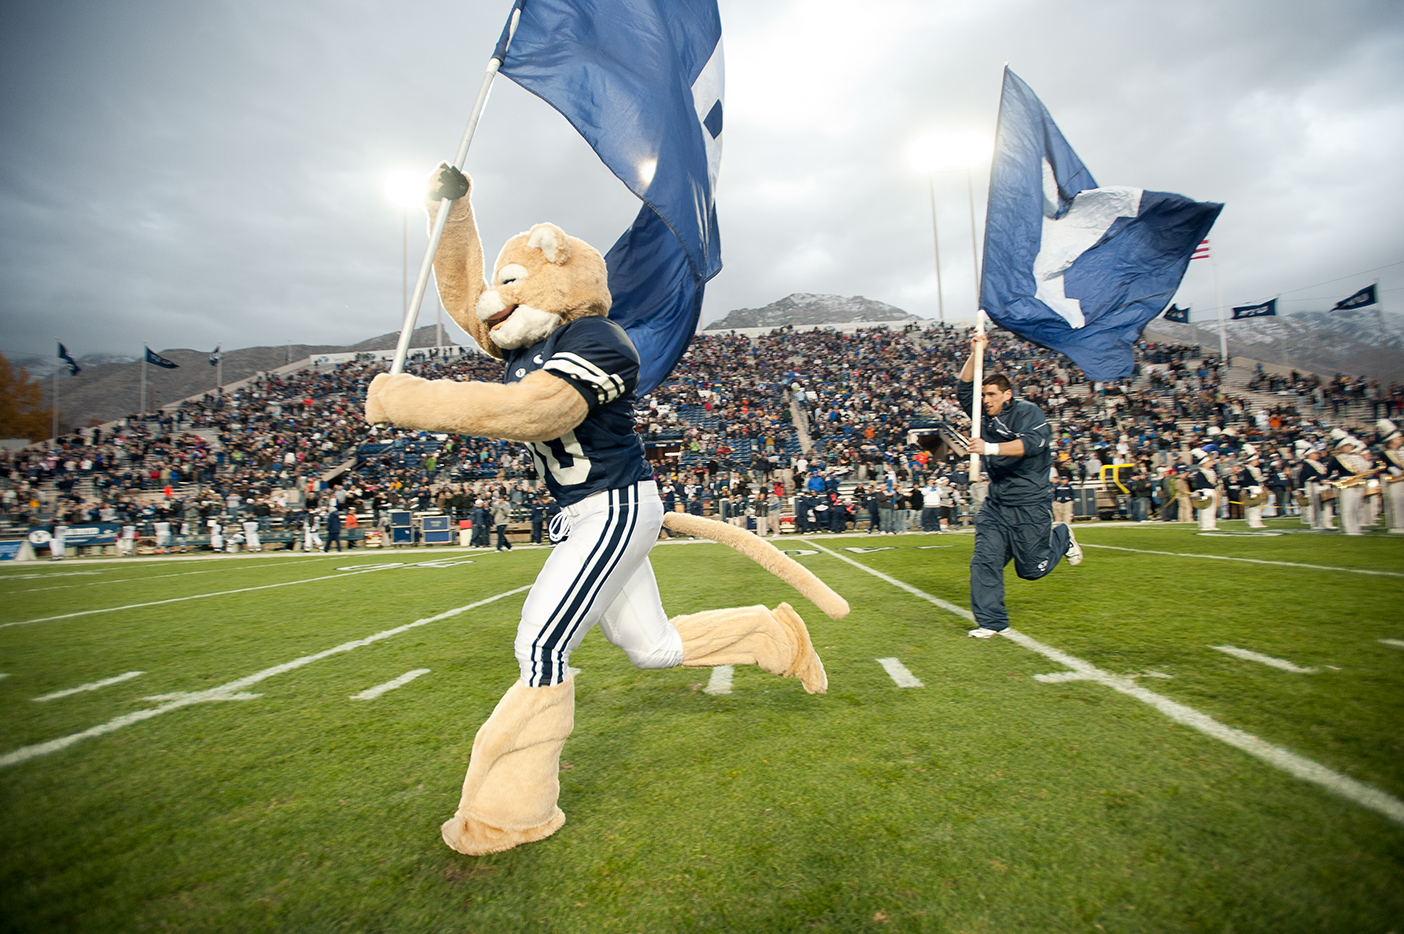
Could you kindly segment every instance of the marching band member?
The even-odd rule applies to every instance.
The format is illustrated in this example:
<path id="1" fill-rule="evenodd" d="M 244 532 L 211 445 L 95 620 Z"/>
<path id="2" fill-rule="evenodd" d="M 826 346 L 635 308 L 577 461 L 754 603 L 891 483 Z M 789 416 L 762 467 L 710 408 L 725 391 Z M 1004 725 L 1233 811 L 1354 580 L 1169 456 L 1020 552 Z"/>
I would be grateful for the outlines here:
<path id="1" fill-rule="evenodd" d="M 1339 429 L 1333 429 L 1332 436 L 1336 439 L 1332 459 L 1335 466 L 1333 479 L 1338 490 L 1340 516 L 1344 533 L 1350 536 L 1362 536 L 1362 510 L 1364 489 L 1362 476 L 1370 470 L 1370 460 L 1363 455 L 1365 448 L 1358 440 Z"/>
<path id="2" fill-rule="evenodd" d="M 1300 466 L 1298 481 L 1308 498 L 1309 526 L 1315 530 L 1327 530 L 1333 528 L 1333 503 L 1328 499 L 1323 499 L 1323 493 L 1331 489 L 1327 483 L 1331 471 L 1322 458 L 1323 454 L 1321 447 L 1303 441 L 1308 446 Z"/>
<path id="3" fill-rule="evenodd" d="M 1376 424 L 1381 436 L 1380 441 L 1382 458 L 1385 463 L 1387 474 L 1383 482 L 1383 494 L 1386 512 L 1387 530 L 1393 534 L 1404 534 L 1404 433 L 1389 419 L 1381 419 Z"/>
<path id="4" fill-rule="evenodd" d="M 1193 496 L 1208 496 L 1209 500 L 1206 504 L 1197 508 L 1200 531 L 1213 531 L 1217 529 L 1217 515 L 1220 499 L 1218 492 L 1219 477 L 1215 468 L 1216 455 L 1201 448 L 1196 448 L 1191 452 L 1195 463 L 1195 468 L 1189 475 L 1189 481 Z"/>
<path id="5" fill-rule="evenodd" d="M 1249 529 L 1261 529 L 1266 527 L 1262 520 L 1265 500 L 1264 485 L 1265 481 L 1258 452 L 1253 445 L 1245 443 L 1242 450 L 1243 455 L 1246 460 L 1244 467 L 1245 481 L 1241 494 L 1244 505 L 1244 513 Z"/>

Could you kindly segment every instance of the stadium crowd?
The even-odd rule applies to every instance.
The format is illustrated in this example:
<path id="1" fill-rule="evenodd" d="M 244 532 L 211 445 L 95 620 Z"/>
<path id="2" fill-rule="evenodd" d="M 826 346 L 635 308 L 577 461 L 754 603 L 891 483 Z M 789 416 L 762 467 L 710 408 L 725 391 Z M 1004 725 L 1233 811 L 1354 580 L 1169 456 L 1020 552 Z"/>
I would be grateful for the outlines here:
<path id="1" fill-rule="evenodd" d="M 530 518 L 536 539 L 549 512 L 528 448 L 520 444 L 371 427 L 361 418 L 366 385 L 386 364 L 369 357 L 279 374 L 264 374 L 233 388 L 60 438 L 55 445 L 0 453 L 0 513 L 12 524 L 176 521 L 196 535 L 214 518 L 256 517 L 264 529 L 315 525 L 330 505 L 379 521 L 389 508 L 440 509 L 484 529 L 495 504 L 508 507 L 512 522 Z M 849 331 L 780 329 L 763 335 L 699 334 L 670 378 L 637 403 L 638 428 L 654 456 L 666 502 L 733 521 L 787 514 L 798 530 L 856 528 L 895 533 L 918 524 L 928 530 L 970 518 L 983 493 L 956 457 L 936 462 L 908 436 L 913 420 L 962 419 L 954 405 L 956 372 L 968 348 L 968 333 L 945 325 Z M 1193 346 L 1140 343 L 1134 377 L 1123 382 L 1088 385 L 1073 365 L 1006 332 L 996 330 L 987 353 L 986 372 L 1006 372 L 1019 394 L 1042 407 L 1054 425 L 1057 471 L 1073 482 L 1096 481 L 1111 464 L 1121 509 L 1129 518 L 1177 518 L 1176 495 L 1196 449 L 1215 451 L 1231 490 L 1243 446 L 1258 450 L 1280 513 L 1291 513 L 1306 450 L 1329 444 L 1328 433 L 1347 414 L 1369 408 L 1371 420 L 1404 413 L 1404 388 L 1356 378 L 1257 372 L 1247 386 L 1258 401 L 1225 388 L 1221 363 Z M 418 355 L 409 369 L 427 378 L 500 379 L 501 362 L 471 350 L 448 356 Z M 774 532 L 778 521 L 755 523 Z"/>

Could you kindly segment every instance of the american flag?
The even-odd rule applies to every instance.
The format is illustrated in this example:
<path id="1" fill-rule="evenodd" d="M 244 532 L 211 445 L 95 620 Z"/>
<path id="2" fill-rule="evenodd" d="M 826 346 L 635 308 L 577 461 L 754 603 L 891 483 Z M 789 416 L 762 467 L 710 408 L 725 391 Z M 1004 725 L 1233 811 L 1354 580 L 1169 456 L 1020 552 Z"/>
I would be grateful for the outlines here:
<path id="1" fill-rule="evenodd" d="M 1206 259 L 1210 257 L 1210 245 L 1208 239 L 1204 239 L 1199 243 L 1191 257 L 1191 260 Z"/>

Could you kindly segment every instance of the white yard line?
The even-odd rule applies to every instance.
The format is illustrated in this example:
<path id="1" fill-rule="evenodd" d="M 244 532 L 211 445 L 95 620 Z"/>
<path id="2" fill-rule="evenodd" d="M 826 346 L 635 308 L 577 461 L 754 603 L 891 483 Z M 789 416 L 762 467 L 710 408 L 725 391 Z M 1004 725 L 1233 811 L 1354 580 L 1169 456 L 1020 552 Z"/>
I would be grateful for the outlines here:
<path id="1" fill-rule="evenodd" d="M 371 700 L 407 684 L 419 677 L 430 672 L 430 669 L 422 668 L 412 670 L 392 680 L 350 696 L 351 700 Z"/>
<path id="2" fill-rule="evenodd" d="M 127 681 L 142 675 L 143 671 L 131 671 L 123 674 L 72 688 L 55 692 L 31 699 L 36 702 L 44 702 L 98 689 L 115 684 Z"/>
<path id="3" fill-rule="evenodd" d="M 1397 648 L 1404 649 L 1404 640 L 1386 638 L 1378 640 L 1380 643 Z"/>
<path id="4" fill-rule="evenodd" d="M 924 687 L 923 682 L 918 679 L 896 658 L 880 658 L 875 660 L 883 667 L 894 682 L 901 688 L 917 688 Z"/>
<path id="5" fill-rule="evenodd" d="M 380 570 L 387 566 L 374 566 L 362 571 L 329 575 L 306 579 L 179 597 L 122 606 L 80 611 L 52 616 L 4 623 L 0 625 L 0 629 L 118 611 L 162 605 L 186 601 L 269 589 L 328 580 L 343 580 L 349 577 Z"/>
<path id="6" fill-rule="evenodd" d="M 1404 824 L 1404 801 L 1285 749 L 1268 743 L 1251 734 L 1228 726 L 1198 711 L 1141 687 L 1129 678 L 1116 676 L 1010 628 L 1000 634 L 1021 646 L 1054 660 L 1070 670 L 1062 680 L 1086 680 L 1102 684 L 1151 706 L 1172 720 L 1226 743 L 1300 779 L 1314 783 L 1344 798 L 1383 815 L 1399 824 Z M 968 610 L 925 593 L 916 588 L 810 541 L 812 546 L 973 623 L 973 616 Z"/>
<path id="7" fill-rule="evenodd" d="M 1310 667 L 1300 667 L 1290 662 L 1248 650 L 1228 645 L 1208 646 L 1217 651 L 1246 660 L 1252 661 L 1293 673 L 1316 673 L 1318 669 Z"/>
<path id="8" fill-rule="evenodd" d="M 732 691 L 734 669 L 732 665 L 714 667 L 711 671 L 709 682 L 704 692 L 714 696 L 729 695 Z"/>
<path id="9" fill-rule="evenodd" d="M 82 731 L 42 743 L 22 747 L 0 756 L 0 767 L 7 767 L 64 749 L 81 741 L 106 734 L 180 708 L 200 703 L 251 699 L 257 696 L 243 693 L 244 689 L 265 680 L 323 659 L 364 647 L 428 624 L 446 619 L 530 589 L 528 584 L 446 612 L 390 629 L 276 666 L 204 691 L 158 696 L 164 702 L 160 706 L 130 713 Z"/>
<path id="10" fill-rule="evenodd" d="M 15 591 L 13 593 L 30 593 L 48 591 L 56 589 L 69 589 L 77 587 L 86 587 L 136 581 L 138 582 L 182 576 L 205 574 L 272 566 L 281 562 L 266 562 L 259 564 L 246 564 L 240 567 L 215 568 L 197 571 L 191 571 L 124 579 L 106 579 L 99 581 L 95 581 Z M 102 574 L 106 571 L 72 572 L 78 574 Z"/>
<path id="11" fill-rule="evenodd" d="M 1404 572 L 1330 566 L 1283 561 L 1208 554 L 1186 553 L 1132 548 L 1090 543 L 1081 541 L 1083 548 L 1094 548 L 1144 554 L 1227 561 L 1277 566 L 1391 577 L 1404 578 Z"/>

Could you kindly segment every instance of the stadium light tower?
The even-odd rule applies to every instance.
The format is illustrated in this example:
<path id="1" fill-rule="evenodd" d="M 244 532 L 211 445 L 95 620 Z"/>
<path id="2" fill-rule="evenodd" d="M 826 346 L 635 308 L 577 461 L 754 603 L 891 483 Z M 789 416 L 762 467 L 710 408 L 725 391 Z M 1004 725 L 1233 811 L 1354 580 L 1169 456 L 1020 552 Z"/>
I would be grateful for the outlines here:
<path id="1" fill-rule="evenodd" d="M 387 177 L 384 184 L 384 191 L 389 200 L 402 209 L 402 301 L 401 314 L 403 315 L 408 303 L 407 270 L 407 235 L 409 210 L 422 202 L 425 186 L 422 177 L 412 171 L 403 169 L 391 172 Z"/>
<path id="2" fill-rule="evenodd" d="M 989 137 L 977 131 L 958 131 L 936 130 L 919 137 L 907 147 L 908 164 L 915 170 L 928 176 L 931 203 L 938 293 L 938 311 L 940 321 L 944 323 L 944 308 L 941 279 L 939 236 L 934 185 L 934 177 L 936 173 L 964 170 L 966 174 L 970 215 L 977 315 L 979 303 L 979 261 L 973 197 L 973 167 L 990 157 L 992 146 Z"/>

